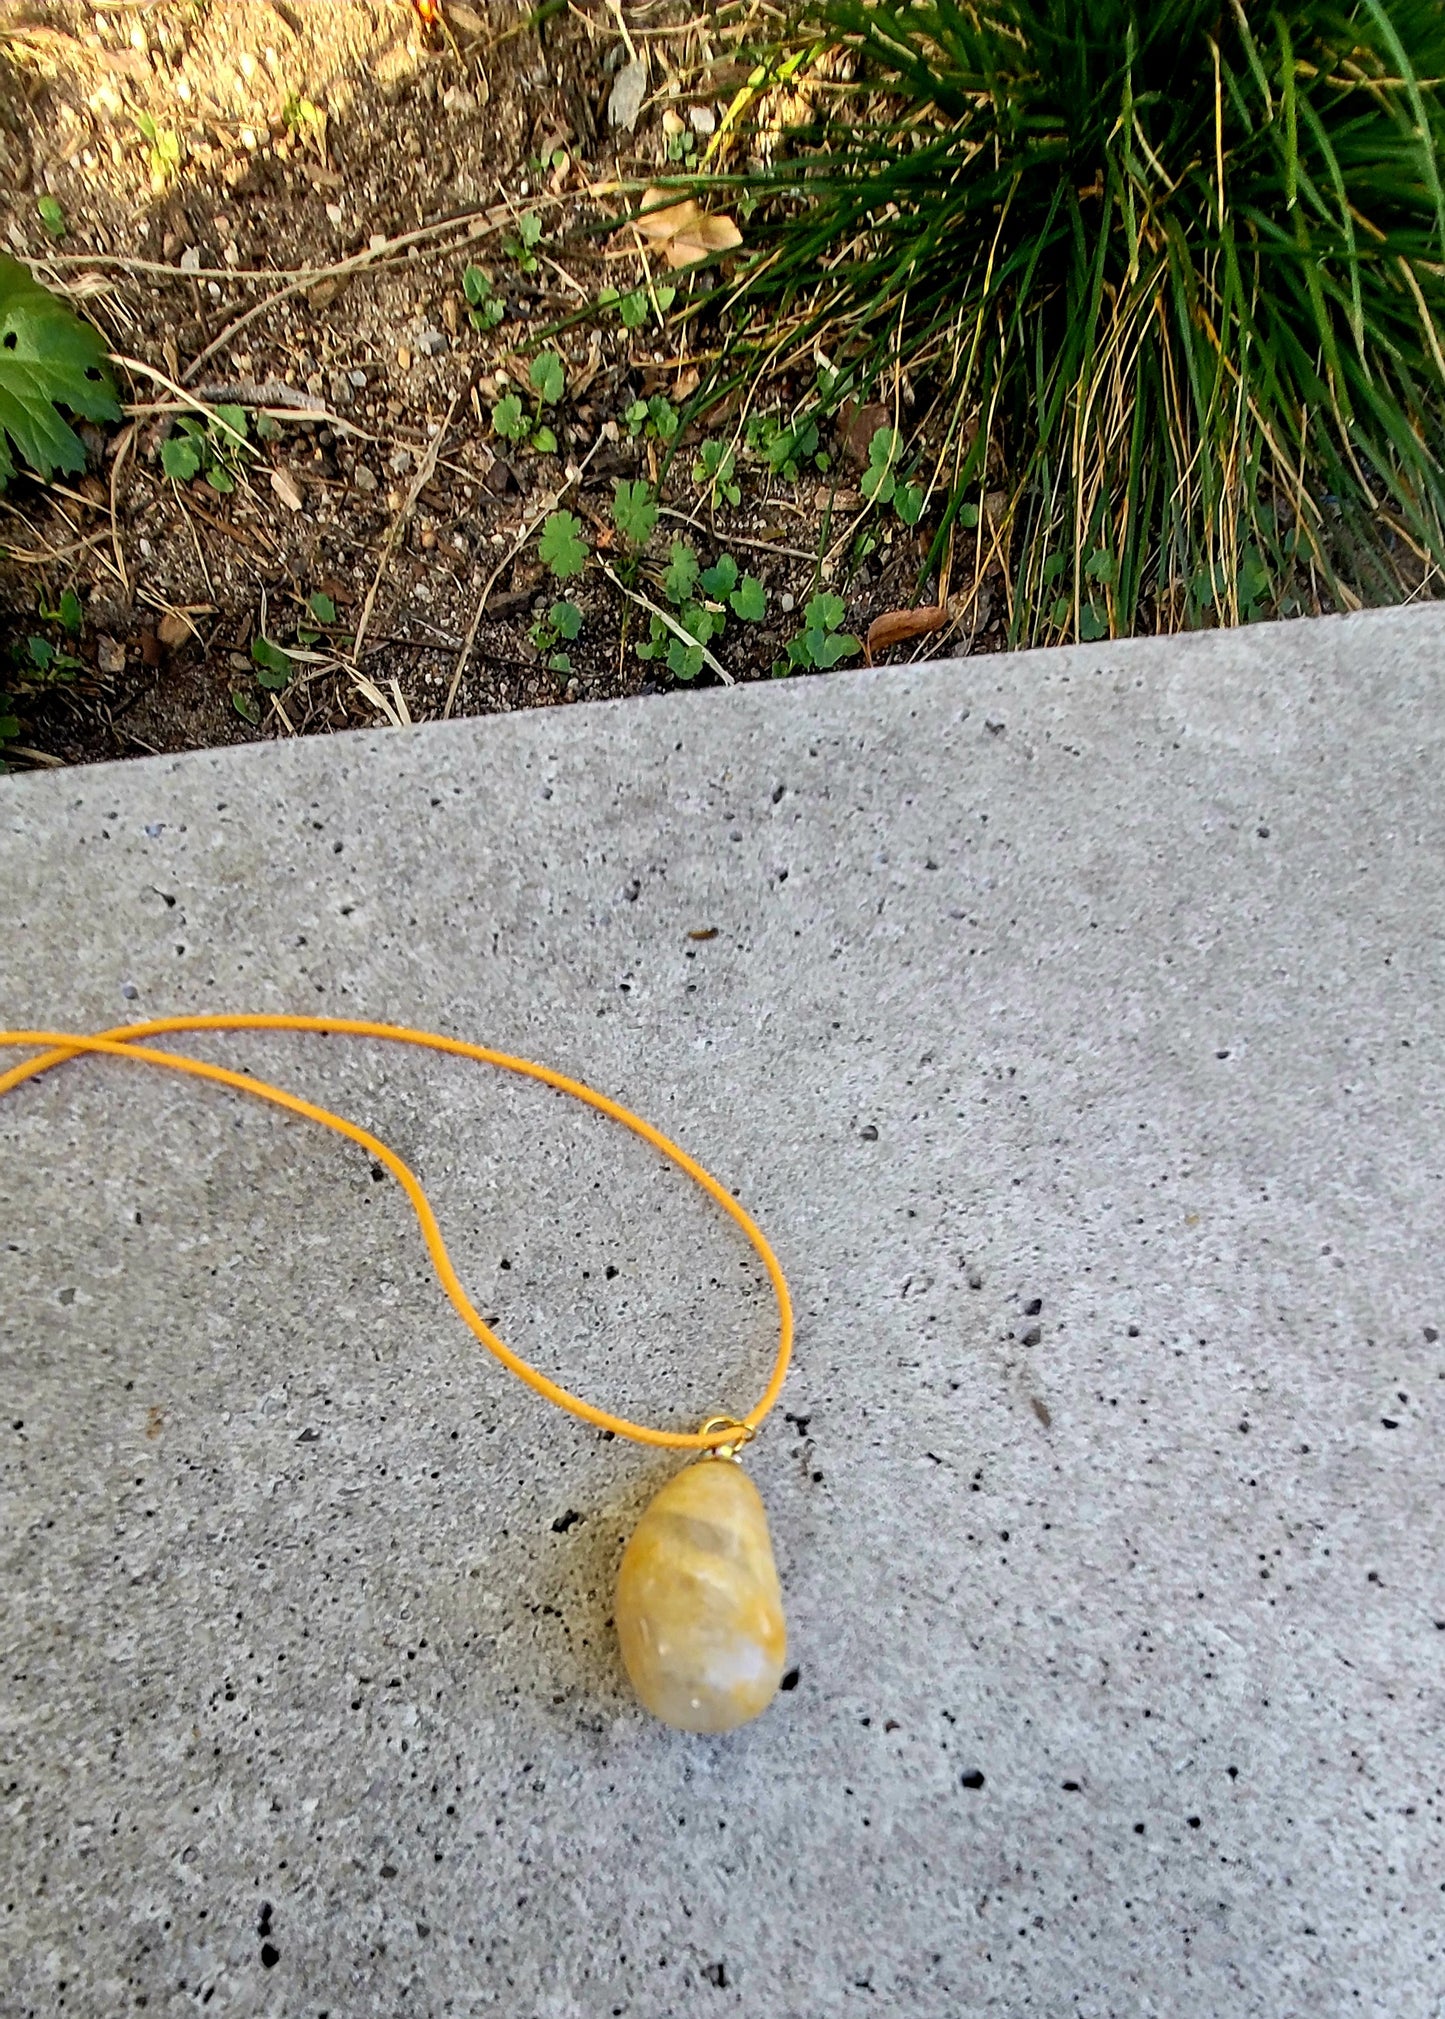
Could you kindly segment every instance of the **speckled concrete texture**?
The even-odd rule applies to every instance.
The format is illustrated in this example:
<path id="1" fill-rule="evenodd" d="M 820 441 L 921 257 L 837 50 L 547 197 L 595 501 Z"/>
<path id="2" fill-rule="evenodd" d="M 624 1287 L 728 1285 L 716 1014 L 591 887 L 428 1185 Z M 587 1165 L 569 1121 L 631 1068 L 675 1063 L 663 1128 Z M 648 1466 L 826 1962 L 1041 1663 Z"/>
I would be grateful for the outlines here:
<path id="1" fill-rule="evenodd" d="M 1088 648 L 162 760 L 0 782 L 0 1022 L 90 1028 L 183 1010 L 281 1009 L 410 1021 L 545 1058 L 630 1102 L 712 1165 L 761 1216 L 796 1284 L 797 1370 L 749 1465 L 769 1505 L 791 1618 L 793 1685 L 760 1723 L 725 1740 L 686 1738 L 647 1721 L 626 1694 L 607 1617 L 626 1530 L 670 1463 L 558 1416 L 477 1351 L 436 1288 L 401 1193 L 334 1138 L 220 1091 L 89 1061 L 0 1104 L 3 1541 L 0 2008 L 9 2015 L 597 2019 L 829 2019 L 829 2015 L 1436 2019 L 1445 2007 L 1445 1257 L 1445 796 L 1445 612 L 1426 610 L 1188 640 Z M 464 1277 L 513 1343 L 611 1406 L 676 1422 L 750 1402 L 772 1350 L 767 1289 L 731 1226 L 639 1143 L 558 1097 L 457 1063 L 331 1039 L 213 1038 L 198 1046 L 333 1104 L 390 1139 L 430 1186 Z"/>

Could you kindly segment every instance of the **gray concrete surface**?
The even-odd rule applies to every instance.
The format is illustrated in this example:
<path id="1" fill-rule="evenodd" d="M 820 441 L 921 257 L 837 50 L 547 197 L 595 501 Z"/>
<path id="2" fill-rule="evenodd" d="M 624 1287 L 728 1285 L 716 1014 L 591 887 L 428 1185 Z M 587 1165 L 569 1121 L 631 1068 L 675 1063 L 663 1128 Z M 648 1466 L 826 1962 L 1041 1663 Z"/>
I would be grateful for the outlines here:
<path id="1" fill-rule="evenodd" d="M 751 1466 L 771 1508 L 799 1678 L 763 1722 L 728 1740 L 687 1739 L 648 1722 L 625 1693 L 606 1622 L 621 1539 L 669 1461 L 595 1436 L 532 1399 L 475 1349 L 433 1284 L 401 1195 L 330 1137 L 216 1091 L 91 1062 L 0 1105 L 4 1552 L 0 2007 L 7 2014 L 572 2015 L 1192 2015 L 1428 2018 L 1445 2010 L 1442 1112 L 1445 611 L 1089 648 L 9 779 L 0 786 L 0 1022 L 91 1026 L 194 1007 L 317 1010 L 418 1022 L 545 1057 L 636 1104 L 736 1184 L 778 1242 L 801 1309 L 798 1367 Z M 750 1400 L 771 1344 L 766 1293 L 729 1227 L 640 1146 L 554 1097 L 449 1063 L 326 1040 L 215 1040 L 204 1048 L 313 1092 L 386 1134 L 432 1185 L 463 1272 L 512 1339 L 601 1399 L 675 1421 Z"/>

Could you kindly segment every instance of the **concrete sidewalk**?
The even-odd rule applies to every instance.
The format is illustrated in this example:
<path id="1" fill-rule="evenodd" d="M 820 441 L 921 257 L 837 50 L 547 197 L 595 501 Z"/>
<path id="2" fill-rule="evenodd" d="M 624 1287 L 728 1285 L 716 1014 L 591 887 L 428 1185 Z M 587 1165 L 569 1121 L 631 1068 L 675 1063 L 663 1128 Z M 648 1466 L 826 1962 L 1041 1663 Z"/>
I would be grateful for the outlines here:
<path id="1" fill-rule="evenodd" d="M 275 1009 L 409 1021 L 545 1059 L 630 1102 L 736 1186 L 778 1246 L 800 1304 L 797 1369 L 749 1464 L 771 1508 L 797 1680 L 760 1723 L 727 1740 L 689 1739 L 647 1721 L 622 1683 L 607 1617 L 621 1539 L 669 1463 L 560 1417 L 478 1352 L 435 1287 L 402 1195 L 332 1137 L 219 1092 L 108 1063 L 81 1063 L 0 1103 L 0 1477 L 3 1488 L 3 2012 L 368 2019 L 871 2015 L 1438 2019 L 1445 1996 L 1445 1465 L 1445 1081 L 1445 609 L 1115 645 L 213 753 L 0 782 L 0 1024 L 91 1028 L 184 1010 Z M 200 1048 L 335 1105 L 389 1139 L 431 1187 L 461 1272 L 511 1342 L 598 1400 L 657 1421 L 747 1406 L 772 1349 L 767 1291 L 727 1222 L 638 1143 L 554 1096 L 433 1058 L 333 1040 L 215 1038 Z"/>

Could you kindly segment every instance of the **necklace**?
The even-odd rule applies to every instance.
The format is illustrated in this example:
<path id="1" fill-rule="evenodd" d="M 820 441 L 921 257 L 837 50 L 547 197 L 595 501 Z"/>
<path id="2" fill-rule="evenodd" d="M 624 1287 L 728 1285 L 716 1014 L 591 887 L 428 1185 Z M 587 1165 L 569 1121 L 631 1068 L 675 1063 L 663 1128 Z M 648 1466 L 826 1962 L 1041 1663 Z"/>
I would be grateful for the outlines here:
<path id="1" fill-rule="evenodd" d="M 42 1051 L 0 1075 L 0 1094 L 85 1054 L 116 1057 L 212 1081 L 320 1123 L 360 1146 L 398 1180 L 412 1205 L 438 1278 L 460 1316 L 483 1346 L 533 1391 L 582 1420 L 633 1442 L 695 1453 L 699 1458 L 662 1486 L 643 1512 L 622 1556 L 616 1587 L 615 1620 L 624 1665 L 643 1706 L 672 1727 L 701 1732 L 727 1731 L 759 1715 L 775 1695 L 786 1661 L 786 1630 L 766 1514 L 758 1491 L 740 1467 L 740 1456 L 781 1393 L 794 1334 L 790 1295 L 780 1265 L 755 1221 L 710 1173 L 648 1123 L 594 1089 L 540 1064 L 444 1036 L 368 1021 L 255 1014 L 166 1018 L 85 1036 L 41 1031 L 0 1032 L 0 1046 Z M 547 1084 L 631 1129 L 695 1181 L 741 1228 L 765 1267 L 777 1301 L 781 1333 L 764 1395 L 743 1417 L 714 1416 L 695 1431 L 659 1429 L 608 1413 L 550 1379 L 509 1349 L 475 1309 L 451 1264 L 434 1211 L 420 1181 L 387 1144 L 347 1119 L 251 1076 L 141 1042 L 176 1032 L 259 1030 L 353 1035 L 407 1044 L 464 1057 Z"/>

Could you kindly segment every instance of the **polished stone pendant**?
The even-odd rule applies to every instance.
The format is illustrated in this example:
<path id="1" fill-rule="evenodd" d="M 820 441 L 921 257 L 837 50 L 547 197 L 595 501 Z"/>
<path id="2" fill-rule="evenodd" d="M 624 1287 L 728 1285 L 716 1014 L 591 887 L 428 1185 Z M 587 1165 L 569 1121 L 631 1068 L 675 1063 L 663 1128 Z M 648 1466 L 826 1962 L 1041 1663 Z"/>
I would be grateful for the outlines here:
<path id="1" fill-rule="evenodd" d="M 618 1574 L 615 1617 L 624 1665 L 642 1704 L 666 1724 L 689 1731 L 715 1733 L 730 1730 L 760 1715 L 775 1695 L 786 1663 L 786 1630 L 767 1520 L 761 1496 L 734 1458 L 708 1456 L 669 1480 L 649 1503 L 626 1547 Z"/>

